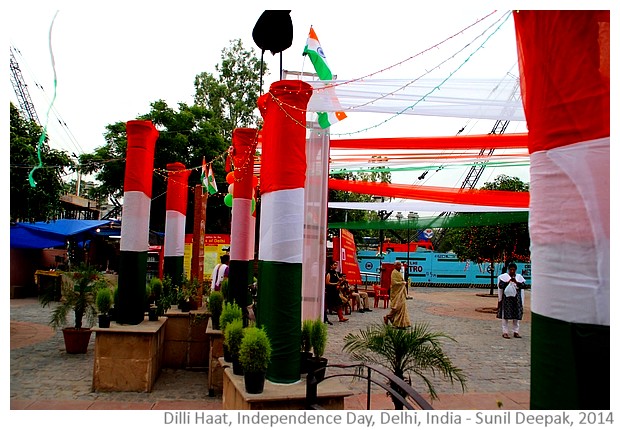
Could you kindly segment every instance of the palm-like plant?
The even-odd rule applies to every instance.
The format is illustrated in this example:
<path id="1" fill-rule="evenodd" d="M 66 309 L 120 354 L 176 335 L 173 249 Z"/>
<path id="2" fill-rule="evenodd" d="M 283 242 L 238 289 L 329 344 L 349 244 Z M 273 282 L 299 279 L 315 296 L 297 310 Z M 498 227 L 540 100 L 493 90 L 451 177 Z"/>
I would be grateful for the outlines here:
<path id="1" fill-rule="evenodd" d="M 108 282 L 105 279 L 93 266 L 81 265 L 73 271 L 67 272 L 68 282 L 63 282 L 62 289 L 62 300 L 53 311 L 50 320 L 50 325 L 55 329 L 63 326 L 66 322 L 71 311 L 74 311 L 75 321 L 74 327 L 81 330 L 83 323 L 83 319 L 86 318 L 89 327 L 94 325 L 97 313 L 96 300 L 97 291 L 101 288 L 109 288 Z M 40 297 L 40 302 L 43 307 L 47 306 L 54 300 L 53 295 L 45 294 Z"/>
<path id="2" fill-rule="evenodd" d="M 464 393 L 466 378 L 461 369 L 453 365 L 450 359 L 443 351 L 441 341 L 445 339 L 456 341 L 450 336 L 441 332 L 431 332 L 427 323 L 416 323 L 412 328 L 404 330 L 388 325 L 373 325 L 357 334 L 348 334 L 345 338 L 345 345 L 342 350 L 349 353 L 357 360 L 380 365 L 390 370 L 399 378 L 410 383 L 411 374 L 417 375 L 424 381 L 428 389 L 431 399 L 439 398 L 428 375 L 440 374 L 452 382 L 458 381 Z M 392 400 L 396 409 L 402 409 L 402 404 L 392 395 Z M 392 385 L 392 388 L 398 391 L 398 387 Z"/>

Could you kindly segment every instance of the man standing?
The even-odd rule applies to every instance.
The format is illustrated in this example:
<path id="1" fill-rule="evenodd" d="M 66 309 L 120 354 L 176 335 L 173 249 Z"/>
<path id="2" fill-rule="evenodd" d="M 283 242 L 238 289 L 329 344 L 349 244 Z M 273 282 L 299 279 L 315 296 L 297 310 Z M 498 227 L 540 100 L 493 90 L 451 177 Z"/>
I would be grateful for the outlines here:
<path id="1" fill-rule="evenodd" d="M 520 321 L 523 316 L 523 309 L 525 280 L 521 275 L 516 273 L 517 267 L 515 263 L 508 264 L 508 272 L 501 274 L 498 278 L 498 305 L 497 318 L 502 319 L 502 337 L 510 340 L 509 329 L 509 320 L 512 320 L 513 334 L 514 338 L 519 338 L 523 337 L 519 334 Z"/>
<path id="2" fill-rule="evenodd" d="M 229 269 L 228 265 L 230 258 L 230 254 L 223 254 L 220 258 L 221 263 L 215 266 L 212 274 L 211 291 L 220 291 L 222 281 L 226 278 L 228 278 L 228 273 Z"/>
<path id="3" fill-rule="evenodd" d="M 407 298 L 406 283 L 401 272 L 402 264 L 400 261 L 396 261 L 394 268 L 391 274 L 390 303 L 390 311 L 384 318 L 384 323 L 392 322 L 393 326 L 399 328 L 409 328 L 411 325 L 407 309 Z"/>

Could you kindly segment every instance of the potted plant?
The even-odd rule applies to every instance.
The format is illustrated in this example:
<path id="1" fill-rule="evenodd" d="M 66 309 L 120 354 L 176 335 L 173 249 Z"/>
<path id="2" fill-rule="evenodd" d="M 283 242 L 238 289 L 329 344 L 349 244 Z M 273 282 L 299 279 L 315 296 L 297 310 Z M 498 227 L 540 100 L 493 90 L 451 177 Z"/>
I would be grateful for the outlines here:
<path id="1" fill-rule="evenodd" d="M 184 277 L 181 283 L 177 289 L 177 298 L 178 308 L 183 312 L 189 312 L 191 306 L 190 303 L 190 299 L 196 294 L 196 290 L 193 289 L 197 286 L 191 281 Z"/>
<path id="2" fill-rule="evenodd" d="M 456 341 L 446 333 L 432 331 L 427 323 L 415 323 L 412 328 L 405 330 L 383 324 L 370 326 L 356 334 L 351 333 L 345 336 L 345 344 L 342 350 L 351 354 L 354 359 L 369 363 L 378 364 L 390 370 L 394 375 L 410 384 L 412 375 L 417 375 L 423 380 L 427 387 L 431 401 L 438 398 L 431 376 L 439 375 L 453 383 L 458 381 L 464 393 L 466 386 L 466 377 L 462 370 L 453 364 L 451 360 L 443 350 L 442 341 L 447 340 Z M 395 409 L 404 409 L 401 403 L 396 397 L 391 396 Z M 391 384 L 392 388 L 398 392 L 400 387 Z"/>
<path id="3" fill-rule="evenodd" d="M 97 313 L 96 300 L 96 293 L 99 288 L 109 288 L 108 282 L 95 268 L 85 265 L 80 265 L 75 271 L 65 272 L 66 277 L 63 281 L 61 286 L 62 298 L 52 313 L 49 324 L 52 328 L 57 329 L 63 327 L 63 335 L 65 342 L 66 352 L 71 354 L 86 353 L 91 334 L 90 328 L 94 325 Z M 53 290 L 49 289 L 51 293 L 40 295 L 40 302 L 43 307 L 50 305 L 54 298 Z M 75 318 L 74 327 L 65 327 L 70 312 L 74 313 Z M 84 318 L 86 318 L 88 327 L 83 327 Z"/>
<path id="4" fill-rule="evenodd" d="M 271 359 L 271 344 L 266 332 L 261 328 L 255 326 L 251 326 L 244 329 L 244 333 L 239 350 L 239 359 L 244 371 L 244 382 L 247 393 L 253 394 L 263 393 L 266 371 Z"/>
<path id="5" fill-rule="evenodd" d="M 310 341 L 314 355 L 310 361 L 308 372 L 313 371 L 317 381 L 321 381 L 324 377 L 328 360 L 322 356 L 325 351 L 327 340 L 327 327 L 321 318 L 313 319 L 311 328 Z"/>
<path id="6" fill-rule="evenodd" d="M 220 291 L 212 291 L 209 296 L 208 301 L 209 310 L 211 314 L 212 321 L 212 325 L 214 330 L 220 330 L 220 318 L 223 308 L 224 297 Z"/>
<path id="7" fill-rule="evenodd" d="M 109 312 L 111 308 L 112 304 L 112 293 L 110 289 L 105 287 L 103 287 L 97 290 L 96 297 L 96 306 L 99 312 L 98 319 L 98 324 L 100 328 L 110 328 L 110 319 Z"/>
<path id="8" fill-rule="evenodd" d="M 161 283 L 161 292 L 158 297 L 156 296 L 155 302 L 157 310 L 157 315 L 160 316 L 164 315 L 167 310 L 171 308 L 172 304 L 176 301 L 176 292 L 174 287 L 173 287 L 171 278 L 168 276 L 164 276 L 163 280 L 159 280 Z M 157 285 L 158 282 L 155 282 L 152 287 L 155 288 L 155 293 L 156 295 L 159 288 Z"/>
<path id="9" fill-rule="evenodd" d="M 308 372 L 308 363 L 312 356 L 311 348 L 312 350 L 311 337 L 313 321 L 308 319 L 302 322 L 301 333 L 301 341 L 300 364 L 300 373 L 304 374 Z"/>
<path id="10" fill-rule="evenodd" d="M 243 317 L 241 308 L 237 304 L 233 302 L 226 302 L 225 300 L 219 319 L 219 324 L 220 330 L 224 333 L 227 325 L 231 322 L 236 319 L 242 319 Z M 224 345 L 224 359 L 228 362 L 232 362 L 232 357 L 225 343 Z"/>
<path id="11" fill-rule="evenodd" d="M 232 358 L 233 369 L 233 373 L 237 375 L 243 375 L 243 369 L 239 361 L 239 349 L 244 334 L 243 329 L 243 319 L 237 318 L 226 325 L 224 332 L 224 344 L 227 348 Z"/>

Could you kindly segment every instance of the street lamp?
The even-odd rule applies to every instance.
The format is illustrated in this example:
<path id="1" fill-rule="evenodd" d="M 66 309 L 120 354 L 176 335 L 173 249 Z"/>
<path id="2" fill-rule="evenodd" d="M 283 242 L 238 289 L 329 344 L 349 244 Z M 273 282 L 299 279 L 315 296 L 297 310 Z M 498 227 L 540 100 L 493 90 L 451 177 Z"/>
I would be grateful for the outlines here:
<path id="1" fill-rule="evenodd" d="M 406 273 L 407 291 L 408 293 L 409 281 L 408 283 L 409 275 L 409 268 L 410 246 L 410 222 L 412 221 L 417 224 L 418 217 L 418 213 L 416 212 L 408 212 L 407 219 L 407 268 Z"/>
<path id="2" fill-rule="evenodd" d="M 383 234 L 383 230 L 381 227 L 379 230 L 379 254 L 380 258 L 379 273 L 381 273 L 382 264 L 383 256 L 383 243 L 384 239 Z M 371 198 L 377 203 L 381 202 L 382 204 L 384 201 L 384 196 L 375 195 Z M 383 222 L 386 215 L 386 211 L 382 209 L 377 212 L 379 217 L 380 221 Z"/>

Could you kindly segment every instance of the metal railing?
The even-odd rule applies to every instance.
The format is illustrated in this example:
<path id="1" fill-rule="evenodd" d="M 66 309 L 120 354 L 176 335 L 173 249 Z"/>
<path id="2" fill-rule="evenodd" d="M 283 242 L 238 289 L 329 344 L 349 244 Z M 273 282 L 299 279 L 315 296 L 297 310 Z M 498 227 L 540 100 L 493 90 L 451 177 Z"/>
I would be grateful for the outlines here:
<path id="1" fill-rule="evenodd" d="M 348 376 L 367 380 L 367 410 L 371 410 L 371 393 L 372 383 L 386 390 L 391 396 L 402 404 L 404 408 L 411 410 L 433 410 L 432 406 L 416 391 L 411 386 L 388 370 L 380 366 L 359 362 L 361 363 L 339 364 L 330 364 L 315 369 L 312 365 L 308 371 L 306 382 L 306 409 L 320 410 L 323 409 L 318 403 L 318 384 L 328 379 L 339 377 Z M 316 377 L 316 373 L 324 370 L 328 367 L 342 369 L 355 369 L 355 373 L 342 373 L 326 376 L 319 381 Z M 373 372 L 378 374 L 385 379 L 374 379 Z M 363 375 L 363 369 L 366 369 L 366 375 Z"/>

